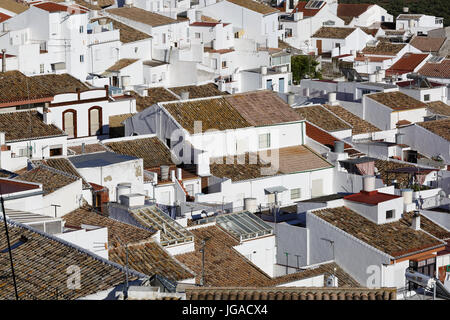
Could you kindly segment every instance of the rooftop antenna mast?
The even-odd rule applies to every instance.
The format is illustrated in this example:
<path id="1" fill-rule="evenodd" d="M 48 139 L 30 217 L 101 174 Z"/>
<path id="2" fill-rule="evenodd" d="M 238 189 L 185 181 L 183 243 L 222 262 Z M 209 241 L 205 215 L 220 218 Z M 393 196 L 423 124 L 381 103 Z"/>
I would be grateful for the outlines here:
<path id="1" fill-rule="evenodd" d="M 0 194 L 1 192 L 0 201 L 2 210 L 5 229 L 6 239 L 7 237 L 7 243 L 10 261 L 14 288 L 16 300 L 19 300 L 15 275 L 14 268 L 12 253 L 9 236 L 8 228 L 6 218 L 6 211 L 5 213 L 3 194 L 1 191 L 1 185 L 0 187 Z"/>

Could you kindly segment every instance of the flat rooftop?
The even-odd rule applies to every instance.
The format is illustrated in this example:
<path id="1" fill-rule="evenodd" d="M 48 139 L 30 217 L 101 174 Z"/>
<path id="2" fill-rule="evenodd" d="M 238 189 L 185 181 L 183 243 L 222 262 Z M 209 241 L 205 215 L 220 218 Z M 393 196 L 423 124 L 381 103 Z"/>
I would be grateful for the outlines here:
<path id="1" fill-rule="evenodd" d="M 112 152 L 99 152 L 97 153 L 84 154 L 77 156 L 73 156 L 68 158 L 76 168 L 102 167 L 123 162 L 131 161 L 139 158 L 127 155 L 124 155 Z"/>

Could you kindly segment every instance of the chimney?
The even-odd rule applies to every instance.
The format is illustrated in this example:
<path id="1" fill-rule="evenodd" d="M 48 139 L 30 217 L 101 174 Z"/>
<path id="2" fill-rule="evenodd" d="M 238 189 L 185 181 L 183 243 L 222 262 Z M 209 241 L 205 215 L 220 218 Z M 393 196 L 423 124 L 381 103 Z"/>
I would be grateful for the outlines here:
<path id="1" fill-rule="evenodd" d="M 373 176 L 364 176 L 363 179 L 363 191 L 367 192 L 371 192 L 375 190 L 375 177 Z"/>
<path id="2" fill-rule="evenodd" d="M 2 54 L 2 71 L 3 73 L 6 72 L 6 49 L 3 49 L 1 50 Z"/>
<path id="3" fill-rule="evenodd" d="M 261 66 L 260 72 L 262 75 L 266 75 L 267 73 L 267 66 Z"/>
<path id="4" fill-rule="evenodd" d="M 329 92 L 328 95 L 328 104 L 334 106 L 338 104 L 336 97 L 336 92 Z"/>
<path id="5" fill-rule="evenodd" d="M 334 150 L 332 150 L 336 153 L 343 153 L 344 151 L 344 142 L 342 141 L 337 140 L 335 141 L 334 142 Z"/>
<path id="6" fill-rule="evenodd" d="M 177 179 L 181 181 L 182 179 L 182 169 L 180 168 L 175 169 L 177 170 Z"/>
<path id="7" fill-rule="evenodd" d="M 188 100 L 189 98 L 189 91 L 184 91 L 182 92 L 181 92 L 180 96 L 181 100 Z"/>
<path id="8" fill-rule="evenodd" d="M 293 106 L 295 102 L 295 94 L 293 93 L 289 93 L 287 97 L 287 101 L 290 106 Z"/>
<path id="9" fill-rule="evenodd" d="M 167 180 L 168 180 L 168 178 L 169 166 L 160 166 L 160 172 L 161 170 L 160 176 L 161 174 L 161 179 L 162 181 Z"/>
<path id="10" fill-rule="evenodd" d="M 84 154 L 85 152 L 85 145 L 84 141 L 81 145 L 81 154 Z"/>
<path id="11" fill-rule="evenodd" d="M 403 7 L 403 13 L 408 13 L 409 11 L 409 7 Z"/>
<path id="12" fill-rule="evenodd" d="M 175 182 L 176 178 L 175 170 L 171 170 L 171 181 L 174 182 Z"/>
<path id="13" fill-rule="evenodd" d="M 412 219 L 411 228 L 417 231 L 420 230 L 420 214 L 418 210 L 415 210 Z"/>

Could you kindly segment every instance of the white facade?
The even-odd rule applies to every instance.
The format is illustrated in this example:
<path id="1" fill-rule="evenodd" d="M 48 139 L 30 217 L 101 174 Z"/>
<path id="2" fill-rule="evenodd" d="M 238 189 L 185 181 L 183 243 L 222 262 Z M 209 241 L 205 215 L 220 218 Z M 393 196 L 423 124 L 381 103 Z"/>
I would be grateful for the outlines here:
<path id="1" fill-rule="evenodd" d="M 415 35 L 422 34 L 427 34 L 428 31 L 443 28 L 443 18 L 421 14 L 417 15 L 413 14 L 403 14 L 396 18 L 396 30 L 407 30 L 411 34 Z"/>
<path id="2" fill-rule="evenodd" d="M 69 242 L 74 244 L 95 254 L 105 259 L 108 259 L 108 231 L 106 227 L 102 228 L 101 227 L 89 226 L 82 224 L 82 229 L 56 234 L 55 236 L 61 239 Z"/>
<path id="3" fill-rule="evenodd" d="M 344 39 L 327 38 L 313 37 L 312 40 L 314 45 L 318 52 L 331 52 L 333 57 L 342 55 L 347 54 L 352 54 L 353 52 L 362 50 L 366 45 L 369 41 L 373 40 L 373 36 L 369 35 L 357 27 L 355 30 Z M 317 45 L 319 41 L 321 41 L 321 45 Z"/>

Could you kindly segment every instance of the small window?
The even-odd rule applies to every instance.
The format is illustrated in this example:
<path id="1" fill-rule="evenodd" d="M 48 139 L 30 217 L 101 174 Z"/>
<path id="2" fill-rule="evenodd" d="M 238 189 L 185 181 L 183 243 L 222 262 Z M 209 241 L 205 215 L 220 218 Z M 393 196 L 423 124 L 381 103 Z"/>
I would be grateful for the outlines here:
<path id="1" fill-rule="evenodd" d="M 134 50 L 136 54 L 138 51 L 138 47 L 135 47 Z"/>
<path id="2" fill-rule="evenodd" d="M 40 64 L 40 72 L 41 74 L 44 73 L 44 64 Z"/>
<path id="3" fill-rule="evenodd" d="M 387 210 L 386 213 L 386 219 L 390 219 L 394 218 L 394 216 L 395 210 Z"/>
<path id="4" fill-rule="evenodd" d="M 227 68 L 227 61 L 222 61 L 222 69 Z"/>
<path id="5" fill-rule="evenodd" d="M 238 39 L 239 37 L 239 32 L 235 32 L 234 34 L 234 38 Z"/>
<path id="6" fill-rule="evenodd" d="M 84 28 L 85 27 L 81 26 L 79 28 L 79 33 L 83 33 L 84 32 Z"/>
<path id="7" fill-rule="evenodd" d="M 298 199 L 301 197 L 301 190 L 300 188 L 297 188 L 289 190 L 291 191 L 291 200 Z"/>
<path id="8" fill-rule="evenodd" d="M 264 134 L 260 134 L 259 137 L 259 149 L 271 148 L 270 147 L 270 133 L 266 133 Z"/>
<path id="9" fill-rule="evenodd" d="M 62 147 L 57 147 L 59 148 L 50 148 L 50 157 L 55 156 L 61 156 L 63 152 L 63 151 Z"/>
<path id="10" fill-rule="evenodd" d="M 195 34 L 195 38 L 198 39 L 202 38 L 201 37 L 201 34 L 196 32 Z"/>
<path id="11" fill-rule="evenodd" d="M 84 61 L 84 55 L 80 55 L 80 62 L 83 63 Z"/>
<path id="12" fill-rule="evenodd" d="M 424 97 L 424 101 L 430 101 L 430 94 L 425 94 Z"/>

